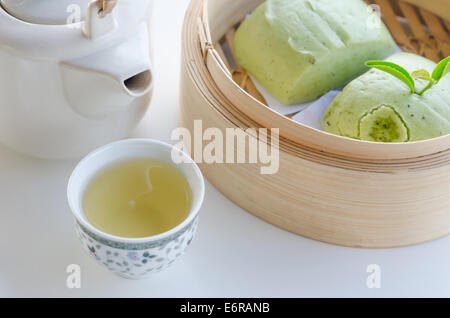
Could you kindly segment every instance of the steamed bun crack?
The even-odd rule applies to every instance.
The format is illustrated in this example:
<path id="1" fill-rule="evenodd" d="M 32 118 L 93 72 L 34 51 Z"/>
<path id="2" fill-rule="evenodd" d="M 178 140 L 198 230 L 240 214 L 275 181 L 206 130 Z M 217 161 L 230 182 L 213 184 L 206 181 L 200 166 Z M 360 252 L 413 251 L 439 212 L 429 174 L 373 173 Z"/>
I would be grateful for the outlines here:
<path id="1" fill-rule="evenodd" d="M 425 140 L 441 136 L 450 133 L 450 109 L 448 105 L 450 98 L 450 77 L 443 71 L 432 79 L 430 87 L 424 92 L 422 86 L 417 90 L 416 82 L 409 74 L 426 77 L 434 70 L 447 67 L 443 64 L 439 65 L 419 55 L 407 53 L 398 53 L 387 59 L 385 63 L 379 63 L 382 67 L 378 69 L 372 69 L 348 84 L 332 103 L 323 117 L 322 125 L 324 130 L 331 133 L 351 138 L 377 142 L 404 142 Z M 391 69 L 394 64 L 399 66 Z M 388 71 L 382 69 L 387 67 Z"/>

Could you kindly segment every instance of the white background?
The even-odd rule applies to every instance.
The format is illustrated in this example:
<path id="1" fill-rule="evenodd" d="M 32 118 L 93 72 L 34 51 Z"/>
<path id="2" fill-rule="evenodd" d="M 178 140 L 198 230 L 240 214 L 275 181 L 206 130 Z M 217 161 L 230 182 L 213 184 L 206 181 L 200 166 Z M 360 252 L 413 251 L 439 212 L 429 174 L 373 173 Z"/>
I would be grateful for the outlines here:
<path id="1" fill-rule="evenodd" d="M 76 162 L 45 162 L 25 157 L 0 146 L 0 296 L 9 297 L 21 296 L 102 297 L 295 297 L 337 296 L 346 297 L 450 296 L 450 237 L 418 246 L 398 249 L 376 250 L 352 249 L 323 244 L 285 232 L 256 218 L 235 205 L 208 184 L 198 234 L 188 254 L 171 268 L 144 281 L 130 281 L 117 277 L 100 267 L 84 252 L 75 235 L 73 223 L 66 201 L 66 186 L 68 178 Z M 170 133 L 177 125 L 181 25 L 188 0 L 155 0 L 154 35 L 155 94 L 149 112 L 133 136 L 154 138 L 170 142 Z M 67 289 L 66 284 L 66 267 L 70 264 L 80 264 L 82 271 L 81 289 Z M 366 288 L 367 268 L 369 264 L 381 265 L 381 289 Z"/>

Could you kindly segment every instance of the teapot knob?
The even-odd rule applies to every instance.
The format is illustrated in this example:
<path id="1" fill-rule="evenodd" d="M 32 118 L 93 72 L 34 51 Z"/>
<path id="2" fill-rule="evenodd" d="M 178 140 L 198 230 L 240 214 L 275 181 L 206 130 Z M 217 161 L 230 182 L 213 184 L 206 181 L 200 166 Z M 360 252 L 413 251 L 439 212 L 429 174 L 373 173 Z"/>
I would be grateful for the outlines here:
<path id="1" fill-rule="evenodd" d="M 85 22 L 83 29 L 83 34 L 87 37 L 92 38 L 96 38 L 102 36 L 111 32 L 117 27 L 117 23 L 115 18 L 114 11 L 113 11 L 117 4 L 118 0 L 96 0 L 89 4 Z"/>

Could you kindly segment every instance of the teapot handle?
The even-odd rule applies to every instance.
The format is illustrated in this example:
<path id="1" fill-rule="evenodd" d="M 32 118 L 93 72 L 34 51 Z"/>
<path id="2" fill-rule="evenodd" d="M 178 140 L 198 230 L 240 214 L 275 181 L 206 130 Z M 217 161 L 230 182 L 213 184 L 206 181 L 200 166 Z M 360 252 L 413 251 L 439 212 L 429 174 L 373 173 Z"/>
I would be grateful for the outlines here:
<path id="1" fill-rule="evenodd" d="M 116 28 L 117 24 L 113 11 L 117 4 L 118 0 L 95 0 L 89 4 L 85 23 L 83 29 L 83 33 L 86 37 L 93 38 L 97 38 L 104 35 L 108 34 Z"/>
<path id="2" fill-rule="evenodd" d="M 117 4 L 118 0 L 97 0 L 96 3 L 97 7 L 99 8 L 98 15 L 102 18 L 104 18 L 107 14 L 111 13 Z"/>

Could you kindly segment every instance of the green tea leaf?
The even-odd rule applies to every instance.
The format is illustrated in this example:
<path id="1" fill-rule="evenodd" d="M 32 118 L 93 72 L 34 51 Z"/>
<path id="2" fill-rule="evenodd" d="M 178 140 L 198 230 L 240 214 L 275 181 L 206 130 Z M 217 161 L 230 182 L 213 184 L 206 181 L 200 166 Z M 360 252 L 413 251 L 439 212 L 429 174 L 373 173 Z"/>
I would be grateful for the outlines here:
<path id="1" fill-rule="evenodd" d="M 424 69 L 423 69 L 412 72 L 411 75 L 416 79 L 420 79 L 430 81 L 430 82 L 434 80 L 433 79 L 430 75 L 428 71 Z"/>
<path id="2" fill-rule="evenodd" d="M 432 78 L 437 81 L 439 81 L 446 73 L 450 72 L 450 56 L 441 61 L 436 67 L 432 75 Z"/>
<path id="3" fill-rule="evenodd" d="M 422 69 L 412 72 L 412 74 L 411 74 L 415 80 L 416 79 L 428 81 L 428 84 L 419 92 L 417 92 L 417 94 L 422 95 L 436 83 L 436 81 L 432 78 L 427 70 L 423 69 Z"/>
<path id="4" fill-rule="evenodd" d="M 386 72 L 396 77 L 405 83 L 410 89 L 412 94 L 415 93 L 415 84 L 414 80 L 407 70 L 402 67 L 399 65 L 391 62 L 383 61 L 367 61 L 366 66 L 378 69 Z"/>
<path id="5" fill-rule="evenodd" d="M 428 83 L 428 84 L 422 91 L 418 92 L 418 95 L 422 95 L 421 96 L 428 90 L 433 87 L 436 82 L 436 81 L 433 80 Z"/>

